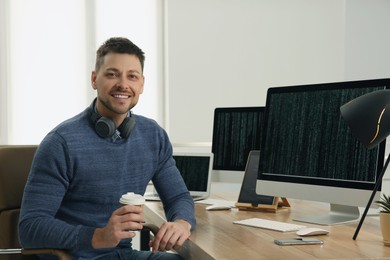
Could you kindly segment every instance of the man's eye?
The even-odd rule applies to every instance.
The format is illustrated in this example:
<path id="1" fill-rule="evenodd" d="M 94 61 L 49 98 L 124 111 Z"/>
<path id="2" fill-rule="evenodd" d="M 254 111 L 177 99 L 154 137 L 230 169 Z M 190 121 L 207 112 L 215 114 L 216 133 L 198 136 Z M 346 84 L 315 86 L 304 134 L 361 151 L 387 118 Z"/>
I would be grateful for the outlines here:
<path id="1" fill-rule="evenodd" d="M 108 72 L 110 73 L 106 73 L 106 76 L 109 78 L 115 78 L 116 76 L 116 74 L 114 73 Z"/>
<path id="2" fill-rule="evenodd" d="M 133 80 L 137 80 L 138 78 L 138 76 L 133 74 L 131 74 L 127 77 L 129 77 L 129 79 Z"/>

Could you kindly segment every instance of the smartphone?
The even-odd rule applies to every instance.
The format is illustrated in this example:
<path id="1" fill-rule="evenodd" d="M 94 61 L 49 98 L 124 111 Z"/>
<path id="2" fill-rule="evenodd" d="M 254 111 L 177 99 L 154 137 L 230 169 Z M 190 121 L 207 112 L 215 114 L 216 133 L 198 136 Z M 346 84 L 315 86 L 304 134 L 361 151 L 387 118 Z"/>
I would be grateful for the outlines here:
<path id="1" fill-rule="evenodd" d="M 321 244 L 325 243 L 321 240 L 316 238 L 292 238 L 288 239 L 275 239 L 274 242 L 275 244 L 284 246 L 285 245 L 300 245 L 317 244 Z"/>

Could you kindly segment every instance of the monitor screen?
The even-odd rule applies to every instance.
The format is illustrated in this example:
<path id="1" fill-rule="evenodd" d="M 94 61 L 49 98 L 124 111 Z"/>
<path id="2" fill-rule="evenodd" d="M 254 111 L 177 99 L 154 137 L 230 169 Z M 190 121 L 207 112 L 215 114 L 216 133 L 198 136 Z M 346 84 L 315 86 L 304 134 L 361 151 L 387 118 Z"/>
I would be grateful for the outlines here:
<path id="1" fill-rule="evenodd" d="M 189 151 L 187 152 L 183 151 L 179 152 L 174 150 L 173 155 L 176 165 L 191 196 L 195 200 L 199 200 L 208 198 L 210 194 L 212 169 L 213 154 L 209 152 L 195 152 Z M 155 187 L 153 187 L 153 191 L 147 192 L 144 194 L 145 200 L 155 201 L 159 201 L 160 197 Z"/>
<path id="2" fill-rule="evenodd" d="M 191 154 L 193 153 L 184 154 L 174 153 L 173 158 L 175 159 L 177 168 L 178 168 L 189 191 L 198 192 L 208 192 L 210 181 L 210 160 L 212 160 L 212 154 Z"/>
<path id="3" fill-rule="evenodd" d="M 338 205 L 345 205 L 346 214 L 351 214 L 351 218 L 355 219 L 359 217 L 357 206 L 365 206 L 376 181 L 376 178 L 383 166 L 385 146 L 384 142 L 374 149 L 369 150 L 365 148 L 351 132 L 347 125 L 343 120 L 340 113 L 340 106 L 357 97 L 370 92 L 390 87 L 390 80 L 386 79 L 354 81 L 270 88 L 267 93 L 266 109 L 263 136 L 260 148 L 262 152 L 260 161 L 256 193 L 285 197 L 326 202 L 331 203 L 331 210 L 335 209 L 339 210 Z M 344 222 L 342 218 L 332 219 L 331 215 L 318 218 L 304 217 L 298 220 L 320 224 L 332 224 L 336 222 Z"/>
<path id="4" fill-rule="evenodd" d="M 244 171 L 250 150 L 259 150 L 261 135 L 261 130 L 263 122 L 265 107 L 231 107 L 229 108 L 216 108 L 214 112 L 214 120 L 212 142 L 212 152 L 214 156 L 213 170 Z"/>

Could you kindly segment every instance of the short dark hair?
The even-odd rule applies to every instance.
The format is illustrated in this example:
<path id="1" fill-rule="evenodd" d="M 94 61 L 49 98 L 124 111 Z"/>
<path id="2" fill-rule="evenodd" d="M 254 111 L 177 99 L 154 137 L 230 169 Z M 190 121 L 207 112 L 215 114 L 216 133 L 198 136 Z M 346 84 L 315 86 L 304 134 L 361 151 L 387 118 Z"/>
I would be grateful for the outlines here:
<path id="1" fill-rule="evenodd" d="M 145 58 L 144 53 L 139 47 L 132 42 L 126 38 L 120 37 L 112 37 L 103 43 L 99 48 L 96 53 L 96 58 L 95 69 L 96 73 L 100 68 L 104 61 L 104 57 L 109 53 L 118 53 L 129 54 L 137 56 L 141 64 L 142 71 L 143 71 Z"/>

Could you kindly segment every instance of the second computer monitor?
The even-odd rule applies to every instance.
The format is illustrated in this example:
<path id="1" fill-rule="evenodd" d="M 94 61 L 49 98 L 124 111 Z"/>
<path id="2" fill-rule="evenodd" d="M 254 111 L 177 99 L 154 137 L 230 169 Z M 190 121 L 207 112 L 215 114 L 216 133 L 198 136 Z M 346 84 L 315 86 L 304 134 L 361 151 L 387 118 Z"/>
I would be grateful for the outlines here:
<path id="1" fill-rule="evenodd" d="M 226 107 L 224 108 L 216 108 L 214 112 L 214 120 L 212 142 L 212 152 L 214 156 L 213 170 L 230 171 L 239 171 L 244 172 L 250 150 L 259 150 L 260 145 L 265 107 Z"/>

